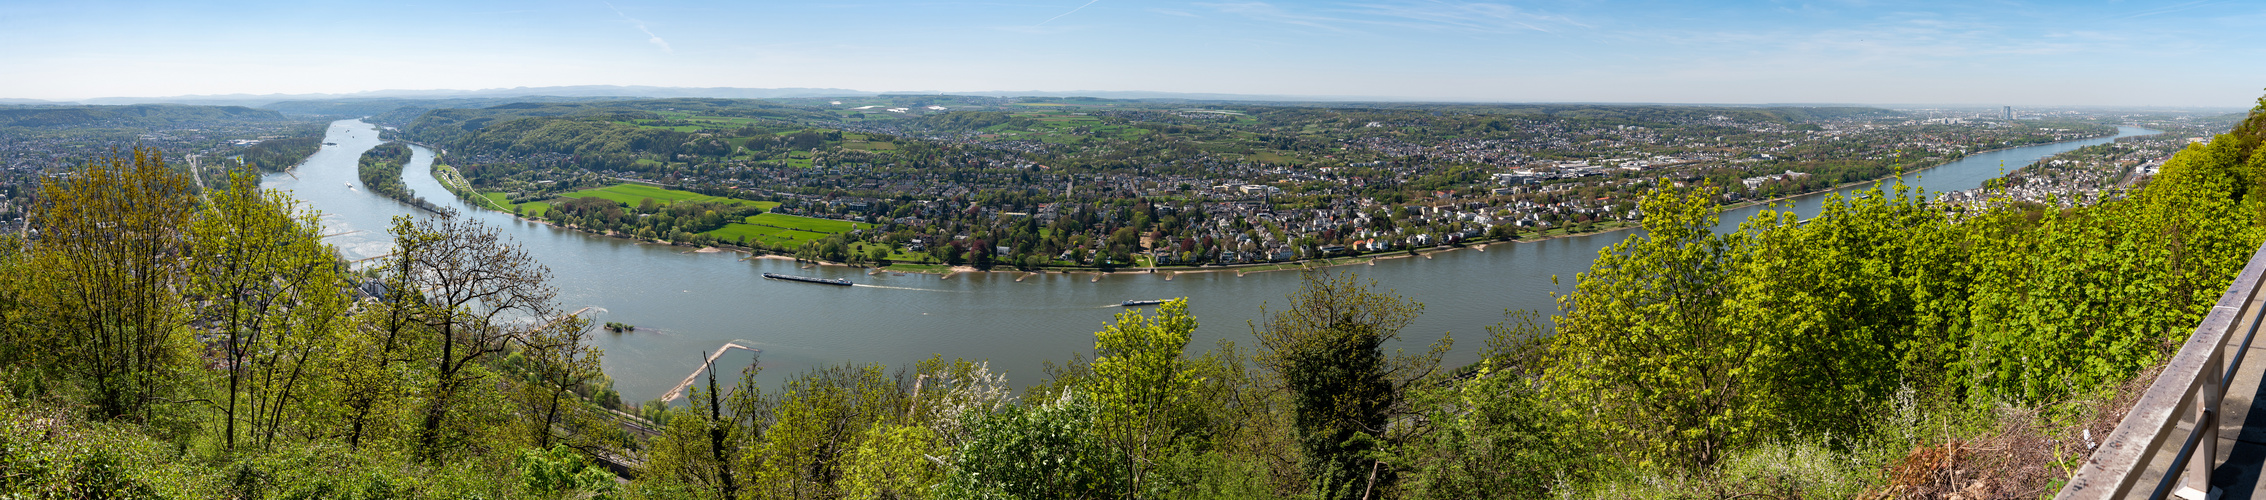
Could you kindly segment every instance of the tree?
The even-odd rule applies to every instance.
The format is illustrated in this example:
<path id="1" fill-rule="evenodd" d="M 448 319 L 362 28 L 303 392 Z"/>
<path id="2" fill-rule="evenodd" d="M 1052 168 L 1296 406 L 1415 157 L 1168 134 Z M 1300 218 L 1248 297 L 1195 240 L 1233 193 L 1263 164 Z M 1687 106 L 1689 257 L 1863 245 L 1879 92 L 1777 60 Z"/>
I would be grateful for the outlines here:
<path id="1" fill-rule="evenodd" d="M 236 448 L 239 398 L 248 390 L 255 401 L 250 423 L 271 437 L 282 419 L 283 402 L 293 397 L 294 388 L 310 377 L 306 366 L 319 350 L 326 348 L 338 318 L 346 310 L 345 283 L 332 249 L 320 241 L 320 225 L 312 213 L 299 211 L 296 201 L 281 193 L 260 191 L 254 172 L 233 171 L 226 189 L 209 193 L 207 202 L 189 225 L 193 238 L 189 250 L 189 294 L 197 304 L 195 317 L 216 331 L 228 374 L 224 444 L 230 449 Z"/>
<path id="2" fill-rule="evenodd" d="M 575 392 L 604 377 L 599 361 L 604 351 L 588 345 L 592 320 L 577 314 L 560 318 L 552 325 L 537 330 L 522 352 L 525 367 L 522 402 L 530 418 L 534 444 L 539 448 L 549 448 L 557 437 L 585 437 L 594 429 L 608 426 L 610 419 L 598 414 L 602 410 L 580 400 Z M 578 442 L 574 446 L 586 449 L 596 443 Z M 567 436 L 556 435 L 563 430 Z"/>
<path id="3" fill-rule="evenodd" d="M 1729 276 L 1736 263 L 1739 234 L 1718 235 L 1712 231 L 1718 220 L 1714 188 L 1682 189 L 1656 189 L 1642 200 L 1644 234 L 1601 250 L 1590 271 L 1579 275 L 1574 294 L 1559 297 L 1560 329 L 1552 344 L 1552 378 L 1572 412 L 1599 415 L 1590 430 L 1628 445 L 1622 447 L 1636 463 L 1707 466 L 1755 436 L 1763 407 L 1750 403 L 1756 376 L 1741 369 L 1755 353 L 1749 331 L 1726 327 L 1724 299 L 1733 293 Z"/>
<path id="4" fill-rule="evenodd" d="M 1108 436 L 1116 440 L 1130 471 L 1127 496 L 1144 496 L 1142 481 L 1151 464 L 1181 433 L 1179 427 L 1195 420 L 1186 414 L 1184 398 L 1195 396 L 1197 381 L 1193 368 L 1183 363 L 1183 352 L 1197 323 L 1187 310 L 1187 299 L 1172 299 L 1157 307 L 1155 317 L 1144 317 L 1137 309 L 1119 314 L 1116 323 L 1095 334 L 1095 357 L 1091 365 L 1093 377 L 1086 385 L 1101 412 L 1099 422 Z"/>
<path id="5" fill-rule="evenodd" d="M 333 364 L 341 387 L 339 402 L 343 406 L 347 443 L 356 450 L 372 431 L 395 427 L 385 422 L 395 414 L 393 401 L 409 392 L 410 370 L 395 369 L 397 364 L 414 364 L 427 358 L 426 349 L 432 336 L 420 318 L 429 304 L 416 271 L 417 261 L 406 256 L 419 251 L 438 236 L 418 229 L 417 223 L 409 215 L 393 218 L 394 253 L 382 262 L 375 285 L 377 296 L 362 309 L 353 322 L 356 332 L 347 336 L 335 351 L 337 358 Z"/>
<path id="6" fill-rule="evenodd" d="M 32 327 L 36 311 L 27 304 L 34 296 L 28 289 L 31 284 L 27 279 L 0 280 L 0 363 L 9 366 L 23 366 L 29 364 L 21 362 L 41 351 L 33 347 L 30 337 L 37 329 Z M 36 277 L 25 254 L 27 247 L 20 235 L 0 233 L 0 276 Z"/>
<path id="7" fill-rule="evenodd" d="M 1420 313 L 1423 306 L 1391 292 L 1373 292 L 1374 283 L 1362 284 L 1354 274 L 1310 269 L 1302 274 L 1302 284 L 1287 308 L 1265 313 L 1266 322 L 1255 331 L 1261 343 L 1260 363 L 1275 374 L 1290 394 L 1293 426 L 1306 461 L 1306 476 L 1320 495 L 1336 498 L 1360 498 L 1365 491 L 1385 489 L 1393 483 L 1395 472 L 1385 468 L 1381 456 L 1392 443 L 1403 439 L 1412 428 L 1387 426 L 1393 417 L 1407 412 L 1405 395 L 1410 384 L 1435 372 L 1439 358 L 1451 344 L 1446 335 L 1425 354 L 1386 353 L 1384 349 Z"/>
<path id="8" fill-rule="evenodd" d="M 946 498 L 1023 499 L 1098 498 L 1115 496 L 1124 489 L 1127 472 L 1095 428 L 1098 410 L 1091 401 L 1071 391 L 1050 402 L 1025 405 L 1011 405 L 993 413 L 968 415 L 969 438 L 954 450 L 951 462 L 957 465 L 937 488 L 938 496 Z"/>
<path id="9" fill-rule="evenodd" d="M 1564 493 L 1556 488 L 1563 484 L 1582 484 L 1600 460 L 1587 448 L 1570 417 L 1559 414 L 1551 403 L 1543 369 L 1549 364 L 1545 349 L 1549 337 L 1538 314 L 1531 311 L 1517 311 L 1503 324 L 1489 327 L 1490 335 L 1470 376 L 1416 391 L 1423 420 L 1438 426 L 1435 431 L 1418 439 L 1397 455 L 1411 469 L 1405 483 L 1407 495 L 1416 498 L 1544 498 Z"/>
<path id="10" fill-rule="evenodd" d="M 419 450 L 430 458 L 440 450 L 443 428 L 467 384 L 486 375 L 478 363 L 515 346 L 533 350 L 554 348 L 562 339 L 555 329 L 587 328 L 587 322 L 563 320 L 552 303 L 556 293 L 549 283 L 549 271 L 515 243 L 505 240 L 497 229 L 466 218 L 396 220 L 397 262 L 407 287 L 421 291 L 422 306 L 415 309 L 415 316 L 438 348 L 427 353 L 432 376 L 419 432 Z"/>
<path id="11" fill-rule="evenodd" d="M 844 365 L 817 368 L 789 380 L 776 398 L 765 401 L 769 427 L 763 428 L 754 448 L 742 458 L 752 495 L 799 498 L 838 498 L 846 485 L 843 481 L 852 455 L 867 430 L 903 413 L 907 399 L 898 381 L 885 376 L 881 365 Z"/>
<path id="12" fill-rule="evenodd" d="M 739 386 L 724 400 L 716 383 L 713 366 L 703 355 L 704 370 L 709 378 L 705 388 L 697 384 L 688 388 L 687 407 L 670 408 L 664 400 L 648 402 L 658 411 L 647 415 L 664 426 L 660 435 L 645 445 L 644 459 L 638 472 L 639 477 L 659 482 L 684 484 L 716 494 L 716 498 L 734 498 L 746 476 L 733 472 L 741 467 L 745 445 L 761 437 L 760 419 L 766 418 L 767 405 L 752 381 L 761 368 L 753 362 L 743 373 Z"/>
<path id="13" fill-rule="evenodd" d="M 36 307 L 45 311 L 45 336 L 31 345 L 52 345 L 50 364 L 88 384 L 99 412 L 110 417 L 141 413 L 147 419 L 150 405 L 170 391 L 162 382 L 186 352 L 186 338 L 179 335 L 188 316 L 179 292 L 188 237 L 180 222 L 188 219 L 195 206 L 188 177 L 168 168 L 158 151 L 134 148 L 129 155 L 112 154 L 95 160 L 67 176 L 45 184 L 27 222 L 38 237 L 30 256 L 37 296 L 51 302 Z"/>

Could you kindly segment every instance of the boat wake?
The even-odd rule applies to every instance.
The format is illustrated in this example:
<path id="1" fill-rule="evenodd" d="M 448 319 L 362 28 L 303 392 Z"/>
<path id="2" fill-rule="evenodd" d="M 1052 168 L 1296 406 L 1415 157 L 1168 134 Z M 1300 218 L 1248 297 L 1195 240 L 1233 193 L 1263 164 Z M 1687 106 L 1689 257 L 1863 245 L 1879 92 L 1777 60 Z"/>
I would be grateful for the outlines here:
<path id="1" fill-rule="evenodd" d="M 968 291 L 962 290 L 949 290 L 893 286 L 865 284 L 854 284 L 853 287 L 860 288 L 874 288 L 903 290 L 932 292 L 955 293 L 965 293 Z"/>

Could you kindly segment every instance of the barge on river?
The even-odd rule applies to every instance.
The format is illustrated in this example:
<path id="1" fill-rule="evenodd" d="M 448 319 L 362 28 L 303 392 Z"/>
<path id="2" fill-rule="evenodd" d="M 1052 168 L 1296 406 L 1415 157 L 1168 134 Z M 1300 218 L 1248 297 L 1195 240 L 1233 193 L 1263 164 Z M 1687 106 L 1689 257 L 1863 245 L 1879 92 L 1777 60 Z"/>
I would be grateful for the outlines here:
<path id="1" fill-rule="evenodd" d="M 852 286 L 851 282 L 845 279 L 828 279 L 802 276 L 771 273 L 763 273 L 763 277 L 769 279 L 792 281 L 819 284 L 842 286 Z"/>

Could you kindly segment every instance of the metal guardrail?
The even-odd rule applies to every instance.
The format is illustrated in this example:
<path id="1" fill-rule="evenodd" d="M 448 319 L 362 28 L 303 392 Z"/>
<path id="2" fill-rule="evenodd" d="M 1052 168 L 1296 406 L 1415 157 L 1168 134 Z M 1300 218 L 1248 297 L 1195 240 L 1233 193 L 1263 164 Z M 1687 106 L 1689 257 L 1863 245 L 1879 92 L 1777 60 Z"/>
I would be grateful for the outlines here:
<path id="1" fill-rule="evenodd" d="M 2175 495 L 2200 499 L 2210 491 L 2209 481 L 2216 464 L 2221 407 L 2227 384 L 2261 326 L 2255 317 L 2245 331 L 2237 332 L 2237 321 L 2250 313 L 2266 271 L 2266 247 L 2261 247 L 2251 258 L 2179 351 L 2116 428 L 2073 475 L 2055 499 L 2116 499 L 2126 497 L 2140 482 L 2159 451 L 2183 422 L 2192 424 L 2180 450 L 2158 484 L 2149 485 L 2152 500 Z M 2233 340 L 2240 340 L 2231 363 L 2224 359 L 2226 346 Z"/>

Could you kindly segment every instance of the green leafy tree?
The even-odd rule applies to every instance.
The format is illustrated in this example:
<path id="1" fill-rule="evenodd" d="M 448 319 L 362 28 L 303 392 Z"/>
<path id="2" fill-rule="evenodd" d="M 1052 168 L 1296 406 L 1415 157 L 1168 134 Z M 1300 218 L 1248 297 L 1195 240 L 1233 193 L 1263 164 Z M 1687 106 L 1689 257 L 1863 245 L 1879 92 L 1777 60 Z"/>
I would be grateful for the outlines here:
<path id="1" fill-rule="evenodd" d="M 555 445 L 548 448 L 533 448 L 522 451 L 513 461 L 520 475 L 520 491 L 530 495 L 547 498 L 581 498 L 595 500 L 619 498 L 617 485 L 613 474 L 594 464 L 572 449 L 563 445 Z"/>
<path id="2" fill-rule="evenodd" d="M 1266 313 L 1266 323 L 1255 331 L 1264 350 L 1259 358 L 1289 393 L 1293 425 L 1309 482 L 1319 495 L 1331 498 L 1361 498 L 1366 492 L 1388 490 L 1396 475 L 1381 457 L 1391 451 L 1388 445 L 1415 428 L 1388 426 L 1394 416 L 1407 414 L 1407 388 L 1436 371 L 1439 358 L 1451 344 L 1445 336 L 1425 354 L 1387 353 L 1387 345 L 1399 338 L 1399 331 L 1419 315 L 1423 306 L 1391 292 L 1373 291 L 1374 283 L 1363 284 L 1353 275 L 1312 269 L 1302 274 L 1302 284 L 1287 308 Z"/>
<path id="3" fill-rule="evenodd" d="M 2259 214 L 2266 214 L 2266 199 L 2257 187 L 2266 184 L 2266 159 L 2246 149 L 2240 133 L 2229 133 L 2176 154 L 2139 194 L 2093 206 L 2033 214 L 2008 209 L 1986 213 L 1965 224 L 1979 229 L 1966 241 L 1974 250 L 1968 355 L 1961 360 L 1967 380 L 1979 394 L 2015 401 L 2046 401 L 2126 378 L 2167 356 L 2216 301 L 2226 284 L 2265 238 Z M 2262 114 L 2245 123 L 2261 123 Z"/>
<path id="4" fill-rule="evenodd" d="M 763 402 L 763 412 L 754 422 L 767 423 L 738 468 L 747 471 L 748 494 L 774 498 L 833 498 L 842 495 L 850 456 L 869 429 L 904 413 L 906 396 L 895 381 L 886 376 L 879 365 L 839 365 L 815 369 L 790 379 L 778 395 Z"/>
<path id="5" fill-rule="evenodd" d="M 354 334 L 346 335 L 334 353 L 332 376 L 339 381 L 337 421 L 345 428 L 343 434 L 350 448 L 360 449 L 368 437 L 381 436 L 400 426 L 396 421 L 415 381 L 423 376 L 413 365 L 427 357 L 433 334 L 421 319 L 430 305 L 415 270 L 416 261 L 405 256 L 429 245 L 438 235 L 420 230 L 412 217 L 397 216 L 390 231 L 394 237 L 395 253 L 382 261 L 373 287 L 377 295 L 362 308 L 353 321 Z"/>
<path id="6" fill-rule="evenodd" d="M 1791 213 L 1760 213 L 1742 226 L 1737 269 L 1732 269 L 1720 324 L 1740 338 L 1752 339 L 1749 358 L 1734 369 L 1755 376 L 1749 400 L 1766 408 L 1772 433 L 1853 436 L 1866 434 L 1887 401 L 1903 387 L 1936 395 L 1954 385 L 1944 375 L 1957 355 L 1969 273 L 1965 264 L 1970 246 L 1961 244 L 1960 228 L 1951 224 L 1940 207 L 1930 206 L 1899 183 L 1890 193 L 1875 187 L 1850 197 L 1828 196 L 1820 213 L 1805 223 L 1796 221 Z"/>
<path id="7" fill-rule="evenodd" d="M 189 254 L 189 294 L 198 299 L 196 316 L 218 333 L 220 355 L 225 359 L 228 382 L 224 418 L 224 446 L 236 447 L 238 422 L 246 419 L 270 439 L 285 418 L 286 401 L 306 395 L 294 392 L 313 377 L 308 362 L 319 362 L 320 351 L 329 348 L 347 305 L 342 276 L 332 249 L 320 241 L 320 225 L 313 213 L 300 211 L 295 201 L 282 193 L 258 189 L 258 176 L 245 170 L 232 173 L 226 189 L 208 193 L 208 201 L 189 225 L 193 239 Z M 249 395 L 253 400 L 251 411 L 239 412 L 239 398 Z"/>
<path id="8" fill-rule="evenodd" d="M 604 377 L 599 363 L 604 351 L 588 345 L 592 331 L 590 318 L 576 314 L 557 319 L 553 324 L 537 330 L 521 352 L 513 353 L 524 359 L 523 376 L 518 393 L 523 410 L 528 417 L 533 444 L 539 448 L 547 448 L 560 438 L 567 438 L 575 445 L 586 448 L 620 444 L 594 438 L 606 435 L 613 419 L 601 414 L 612 410 L 581 399 L 577 391 L 594 394 L 591 385 Z"/>
<path id="9" fill-rule="evenodd" d="M 951 462 L 955 466 L 937 488 L 938 497 L 950 499 L 1025 499 L 1100 498 L 1120 496 L 1127 486 L 1129 471 L 1125 469 L 1125 463 L 1098 430 L 1099 408 L 1088 399 L 1073 392 L 1046 403 L 1031 405 L 1012 405 L 990 414 L 968 415 L 969 438 L 954 451 Z"/>
<path id="10" fill-rule="evenodd" d="M 1732 328 L 1726 322 L 1725 298 L 1734 291 L 1730 271 L 1738 266 L 1740 234 L 1720 235 L 1712 230 L 1718 220 L 1714 203 L 1716 188 L 1656 189 L 1641 201 L 1644 233 L 1601 250 L 1589 271 L 1578 275 L 1574 293 L 1559 297 L 1559 333 L 1552 339 L 1550 377 L 1568 411 L 1592 422 L 1585 430 L 1618 443 L 1627 460 L 1637 464 L 1708 466 L 1763 432 L 1769 409 L 1753 402 L 1761 374 L 1746 368 L 1756 351 L 1752 331 Z"/>
<path id="11" fill-rule="evenodd" d="M 430 383 L 425 392 L 422 422 L 418 428 L 418 450 L 430 459 L 440 452 L 451 415 L 466 410 L 458 406 L 470 384 L 487 376 L 486 362 L 514 347 L 542 351 L 564 340 L 555 329 L 587 329 L 587 322 L 566 320 L 553 303 L 556 292 L 549 284 L 549 271 L 516 244 L 505 239 L 496 228 L 469 219 L 447 218 L 404 221 L 396 224 L 396 256 L 405 286 L 421 290 L 422 304 L 411 314 L 430 337 L 426 357 Z"/>
<path id="12" fill-rule="evenodd" d="M 1417 498 L 1545 498 L 1558 493 L 1561 485 L 1580 485 L 1593 477 L 1600 461 L 1580 435 L 1574 421 L 1556 411 L 1543 375 L 1548 335 L 1538 315 L 1528 310 L 1513 314 L 1509 322 L 1490 327 L 1486 346 L 1468 378 L 1419 390 L 1414 397 L 1425 421 L 1433 422 L 1437 429 L 1420 437 L 1397 456 L 1411 469 L 1404 483 L 1406 496 Z"/>
<path id="13" fill-rule="evenodd" d="M 1137 309 L 1118 314 L 1116 323 L 1095 334 L 1095 357 L 1091 364 L 1092 377 L 1083 385 L 1101 410 L 1100 421 L 1107 435 L 1116 440 L 1128 463 L 1130 496 L 1142 496 L 1143 481 L 1155 460 L 1172 449 L 1186 429 L 1181 428 L 1197 420 L 1189 412 L 1187 399 L 1198 395 L 1196 369 L 1181 358 L 1197 323 L 1187 310 L 1187 299 L 1173 299 L 1158 306 L 1153 317 L 1144 317 Z"/>
<path id="14" fill-rule="evenodd" d="M 151 404 L 175 393 L 170 377 L 189 352 L 183 326 L 189 315 L 180 294 L 189 235 L 180 224 L 192 215 L 196 203 L 188 177 L 167 167 L 158 151 L 136 148 L 129 154 L 100 157 L 67 176 L 42 185 L 41 196 L 26 221 L 39 238 L 30 255 L 30 286 L 37 287 L 45 333 L 29 345 L 47 345 L 44 365 L 57 368 L 87 386 L 97 409 L 106 416 L 148 415 Z"/>

